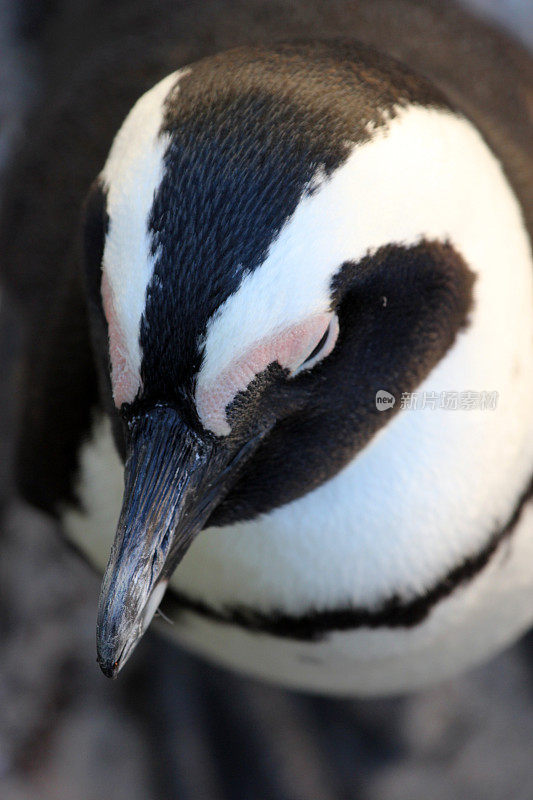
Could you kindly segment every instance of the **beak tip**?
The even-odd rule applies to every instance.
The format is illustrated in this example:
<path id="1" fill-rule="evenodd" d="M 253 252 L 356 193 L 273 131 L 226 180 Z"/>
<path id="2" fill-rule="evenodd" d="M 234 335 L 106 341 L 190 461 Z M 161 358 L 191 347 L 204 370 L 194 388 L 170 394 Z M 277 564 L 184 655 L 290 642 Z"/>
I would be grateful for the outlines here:
<path id="1" fill-rule="evenodd" d="M 97 636 L 96 661 L 102 672 L 107 678 L 115 679 L 127 659 L 124 659 L 124 648 L 117 647 L 117 643 L 114 639 L 110 642 L 99 629 Z"/>
<path id="2" fill-rule="evenodd" d="M 121 668 L 122 664 L 119 663 L 119 661 L 114 661 L 107 659 L 97 657 L 97 662 L 103 674 L 107 677 L 111 679 L 116 679 Z"/>

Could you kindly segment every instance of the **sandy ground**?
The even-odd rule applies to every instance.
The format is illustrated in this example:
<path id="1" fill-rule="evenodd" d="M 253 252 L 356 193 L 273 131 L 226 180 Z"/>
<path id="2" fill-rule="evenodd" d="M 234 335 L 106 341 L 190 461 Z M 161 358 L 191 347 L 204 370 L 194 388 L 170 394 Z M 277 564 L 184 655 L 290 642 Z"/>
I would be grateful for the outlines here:
<path id="1" fill-rule="evenodd" d="M 10 497 L 8 468 L 11 422 L 10 371 L 16 368 L 16 330 L 8 308 L 2 307 L 0 321 L 0 409 L 0 490 L 4 508 L 0 544 L 0 796 L 1 800 L 166 800 L 171 798 L 203 800 L 275 800 L 453 800 L 530 800 L 533 796 L 533 639 L 532 635 L 491 662 L 461 678 L 411 698 L 368 701 L 336 701 L 300 696 L 246 680 L 198 661 L 154 635 L 148 635 L 121 681 L 111 683 L 101 675 L 94 661 L 94 620 L 99 581 L 79 559 L 62 545 L 51 522 Z M 0 0 L 0 170 L 7 161 L 27 108 L 38 92 L 36 58 L 30 46 L 17 46 L 14 3 Z M 529 0 L 471 0 L 470 4 L 499 20 L 533 46 L 533 3 Z"/>

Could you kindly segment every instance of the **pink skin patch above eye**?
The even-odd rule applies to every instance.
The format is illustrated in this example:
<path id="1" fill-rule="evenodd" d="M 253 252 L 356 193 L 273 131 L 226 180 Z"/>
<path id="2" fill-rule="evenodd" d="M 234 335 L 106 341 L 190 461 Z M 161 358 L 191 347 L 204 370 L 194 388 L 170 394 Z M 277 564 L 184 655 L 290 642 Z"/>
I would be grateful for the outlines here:
<path id="1" fill-rule="evenodd" d="M 137 371 L 132 367 L 124 333 L 119 322 L 113 298 L 113 292 L 104 271 L 101 283 L 101 290 L 104 312 L 108 325 L 109 347 L 111 366 L 111 378 L 114 402 L 116 407 L 120 408 L 123 403 L 131 403 L 137 395 L 141 385 L 140 377 Z"/>
<path id="2" fill-rule="evenodd" d="M 338 333 L 338 321 L 336 315 L 330 313 L 315 315 L 268 338 L 260 341 L 232 362 L 209 384 L 202 384 L 200 380 L 196 393 L 196 406 L 201 421 L 204 427 L 219 436 L 228 435 L 231 431 L 226 416 L 226 409 L 238 392 L 245 390 L 252 380 L 270 364 L 276 362 L 292 373 L 300 367 L 321 340 L 328 327 L 332 322 L 330 334 L 317 360 L 321 360 L 332 352 Z"/>

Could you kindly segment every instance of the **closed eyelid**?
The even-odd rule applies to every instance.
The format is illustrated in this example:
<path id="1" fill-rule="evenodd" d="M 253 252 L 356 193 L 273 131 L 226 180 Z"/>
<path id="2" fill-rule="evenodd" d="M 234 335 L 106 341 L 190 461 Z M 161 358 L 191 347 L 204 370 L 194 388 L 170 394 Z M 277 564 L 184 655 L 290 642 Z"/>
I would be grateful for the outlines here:
<path id="1" fill-rule="evenodd" d="M 309 370 L 329 355 L 335 347 L 339 332 L 339 323 L 337 315 L 333 314 L 328 325 L 325 330 L 323 336 L 310 353 L 292 372 L 292 376 L 297 376 L 300 372 Z"/>
<path id="2" fill-rule="evenodd" d="M 235 359 L 209 383 L 204 383 L 200 373 L 197 385 L 196 398 L 197 412 L 204 427 L 219 436 L 228 435 L 231 430 L 226 417 L 226 409 L 238 392 L 244 391 L 253 379 L 273 362 L 277 362 L 293 376 L 303 364 L 323 357 L 321 347 L 317 354 L 313 355 L 317 347 L 326 335 L 326 342 L 332 339 L 331 350 L 334 345 L 338 328 L 336 316 L 329 313 L 314 315 L 257 343 Z"/>
<path id="3" fill-rule="evenodd" d="M 322 337 L 318 343 L 312 351 L 306 358 L 302 364 L 302 366 L 307 363 L 313 360 L 320 352 L 326 343 L 329 335 L 331 322 L 326 329 Z"/>

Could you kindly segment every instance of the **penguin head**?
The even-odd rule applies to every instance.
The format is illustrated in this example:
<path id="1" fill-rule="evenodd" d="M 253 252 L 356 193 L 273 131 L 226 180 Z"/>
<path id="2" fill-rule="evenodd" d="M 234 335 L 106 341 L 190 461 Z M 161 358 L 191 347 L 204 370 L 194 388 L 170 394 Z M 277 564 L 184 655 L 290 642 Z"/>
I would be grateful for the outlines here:
<path id="1" fill-rule="evenodd" d="M 482 148 L 478 134 L 429 83 L 364 46 L 336 42 L 241 49 L 208 58 L 165 78 L 135 104 L 117 135 L 104 168 L 92 188 L 86 205 L 85 244 L 89 308 L 104 397 L 112 416 L 117 444 L 126 464 L 123 508 L 102 589 L 98 622 L 98 659 L 105 674 L 116 675 L 146 628 L 179 561 L 201 528 L 251 519 L 305 495 L 338 473 L 379 433 L 392 425 L 401 403 L 383 412 L 376 404 L 376 393 L 383 389 L 396 398 L 415 389 L 448 354 L 469 323 L 477 273 L 465 259 L 454 235 L 466 226 L 456 190 L 464 185 L 464 169 Z"/>

